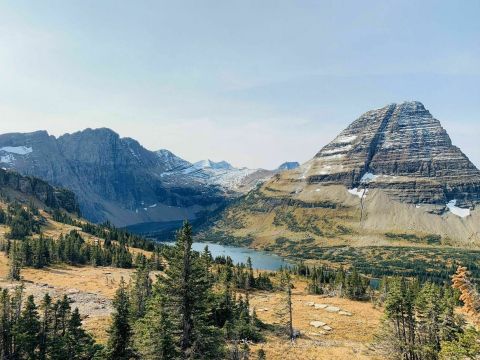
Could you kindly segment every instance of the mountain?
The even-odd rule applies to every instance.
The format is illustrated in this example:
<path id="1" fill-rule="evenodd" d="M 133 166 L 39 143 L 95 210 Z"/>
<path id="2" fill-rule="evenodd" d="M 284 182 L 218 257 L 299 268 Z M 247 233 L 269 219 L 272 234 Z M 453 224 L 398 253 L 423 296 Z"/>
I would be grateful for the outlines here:
<path id="1" fill-rule="evenodd" d="M 333 141 L 322 149 L 313 159 L 299 169 L 300 178 L 310 184 L 343 184 L 349 188 L 358 187 L 364 182 L 369 182 L 368 188 L 381 188 L 392 197 L 405 202 L 416 203 L 444 204 L 454 199 L 467 207 L 480 200 L 480 172 L 458 148 L 452 145 L 451 139 L 438 121 L 418 102 L 407 102 L 399 105 L 393 104 L 378 110 L 367 112 L 348 127 Z"/>
<path id="2" fill-rule="evenodd" d="M 424 242 L 432 238 L 439 244 L 474 246 L 480 245 L 480 214 L 477 208 L 480 201 L 480 172 L 459 149 L 453 145 L 450 138 L 439 122 L 418 102 L 407 102 L 400 104 L 393 104 L 363 114 L 321 150 L 311 159 L 297 168 L 277 174 L 264 184 L 224 210 L 213 225 L 200 235 L 204 237 L 220 236 L 229 242 L 247 242 L 256 247 L 282 249 L 287 246 L 298 251 L 305 251 L 305 244 L 314 247 L 339 244 L 382 245 L 400 244 L 404 241 Z"/>
<path id="3" fill-rule="evenodd" d="M 240 168 L 236 168 L 226 161 L 215 162 L 209 159 L 196 162 L 192 164 L 178 158 L 175 161 L 176 166 L 172 166 L 172 169 L 161 175 L 165 178 L 183 178 L 190 179 L 191 182 L 198 182 L 206 185 L 217 186 L 222 189 L 227 197 L 237 197 L 242 194 L 246 193 L 265 181 L 269 179 L 274 175 L 290 168 L 295 168 L 298 163 L 292 162 L 285 163 L 275 170 L 257 169 L 252 169 L 244 167 Z"/>
<path id="4" fill-rule="evenodd" d="M 287 170 L 291 170 L 299 167 L 301 165 L 297 162 L 283 162 L 277 169 L 277 170 L 282 171 Z"/>
<path id="5" fill-rule="evenodd" d="M 176 226 L 185 219 L 195 219 L 224 206 L 227 201 L 249 191 L 260 183 L 268 179 L 278 172 L 259 169 L 236 168 L 224 161 L 216 162 L 205 160 L 193 164 L 177 156 L 168 150 L 149 151 L 132 138 L 122 138 L 110 129 L 86 129 L 86 130 L 64 135 L 57 138 L 44 131 L 29 133 L 16 133 L 0 135 L 0 168 L 13 169 L 24 175 L 35 176 L 57 186 L 70 189 L 76 194 L 83 214 L 87 219 L 97 222 L 109 221 L 118 226 L 129 226 L 137 224 L 164 223 Z"/>
<path id="6" fill-rule="evenodd" d="M 83 215 L 89 219 L 98 222 L 108 220 L 119 226 L 148 222 L 182 221 L 186 218 L 195 218 L 200 212 L 213 210 L 224 203 L 225 198 L 221 190 L 216 187 L 196 182 L 192 183 L 190 179 L 162 177 L 164 173 L 171 171 L 175 167 L 186 162 L 164 151 L 156 153 L 143 148 L 136 140 L 121 137 L 110 129 L 88 129 L 73 134 L 66 134 L 57 138 L 44 131 L 23 134 L 19 133 L 0 135 L 0 166 L 16 170 L 22 174 L 38 177 L 52 184 L 70 189 L 77 195 Z"/>

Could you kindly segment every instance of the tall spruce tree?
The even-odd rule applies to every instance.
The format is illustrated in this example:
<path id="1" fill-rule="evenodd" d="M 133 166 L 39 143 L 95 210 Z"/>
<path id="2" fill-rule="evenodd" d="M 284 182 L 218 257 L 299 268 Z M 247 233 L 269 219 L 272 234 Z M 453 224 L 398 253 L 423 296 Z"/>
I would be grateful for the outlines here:
<path id="1" fill-rule="evenodd" d="M 122 278 L 114 299 L 113 303 L 115 310 L 113 314 L 113 319 L 112 324 L 109 330 L 109 337 L 105 353 L 106 355 L 106 359 L 113 360 L 127 360 L 131 358 L 133 354 L 131 343 L 132 330 L 129 321 L 129 310 L 130 306 L 127 289 L 124 280 Z"/>
<path id="2" fill-rule="evenodd" d="M 19 359 L 35 359 L 37 350 L 39 345 L 39 338 L 40 326 L 39 315 L 35 304 L 33 295 L 29 295 L 27 299 L 25 306 L 17 323 L 14 329 L 14 333 L 16 352 L 13 357 Z"/>
<path id="3" fill-rule="evenodd" d="M 42 318 L 39 339 L 39 352 L 38 356 L 39 360 L 45 360 L 49 350 L 50 342 L 50 338 L 52 334 L 53 313 L 52 312 L 52 301 L 50 295 L 46 294 L 43 299 L 42 304 L 41 302 Z"/>
<path id="4" fill-rule="evenodd" d="M 18 281 L 21 279 L 21 275 L 22 261 L 20 252 L 16 241 L 15 240 L 10 248 L 9 261 L 9 272 L 8 276 L 10 280 L 14 281 Z"/>
<path id="5" fill-rule="evenodd" d="M 192 227 L 186 221 L 177 236 L 177 242 L 173 250 L 165 277 L 159 277 L 161 289 L 165 299 L 164 303 L 173 325 L 176 330 L 174 341 L 183 359 L 217 359 L 223 357 L 224 347 L 220 330 L 214 326 L 211 305 L 208 300 L 211 290 L 208 271 L 199 255 L 192 251 Z"/>
<path id="6" fill-rule="evenodd" d="M 99 349 L 98 345 L 96 345 L 93 339 L 82 327 L 82 323 L 78 308 L 75 308 L 70 317 L 68 321 L 66 336 L 66 342 L 69 355 L 69 359 L 74 360 L 85 360 L 92 359 L 95 354 Z"/>
<path id="7" fill-rule="evenodd" d="M 130 313 L 129 315 L 133 321 L 143 317 L 146 311 L 147 303 L 148 298 L 151 296 L 152 290 L 152 282 L 150 276 L 150 271 L 149 266 L 144 256 L 143 257 L 144 260 L 137 262 L 137 267 L 134 273 L 132 278 L 132 282 L 130 286 Z"/>
<path id="8" fill-rule="evenodd" d="M 159 287 L 155 287 L 151 298 L 148 300 L 146 315 L 135 323 L 134 340 L 135 349 L 139 352 L 140 358 L 148 360 L 171 360 L 178 359 L 179 354 L 175 346 L 173 325 L 166 311 L 164 304 L 164 298 L 158 288 Z"/>

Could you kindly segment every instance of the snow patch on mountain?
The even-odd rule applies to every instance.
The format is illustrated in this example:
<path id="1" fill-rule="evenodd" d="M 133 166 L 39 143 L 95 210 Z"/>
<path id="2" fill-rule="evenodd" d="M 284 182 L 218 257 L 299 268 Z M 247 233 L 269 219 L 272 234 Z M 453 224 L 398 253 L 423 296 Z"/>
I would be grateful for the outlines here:
<path id="1" fill-rule="evenodd" d="M 377 175 L 372 174 L 374 173 L 366 172 L 362 177 L 360 181 L 362 183 L 367 183 L 371 181 L 373 181 L 379 176 Z"/>
<path id="2" fill-rule="evenodd" d="M 31 147 L 23 146 L 18 146 L 14 147 L 10 146 L 8 146 L 0 148 L 0 151 L 5 151 L 3 152 L 11 153 L 19 155 L 25 155 L 33 152 L 33 150 Z"/>
<path id="3" fill-rule="evenodd" d="M 15 159 L 13 155 L 9 154 L 8 154 L 4 156 L 0 156 L 0 163 L 11 164 L 13 164 L 13 162 Z"/>
<path id="4" fill-rule="evenodd" d="M 360 199 L 367 195 L 368 189 L 364 189 L 352 188 L 354 189 L 350 189 L 346 190 L 349 191 L 347 192 L 355 196 L 358 196 Z"/>
<path id="5" fill-rule="evenodd" d="M 449 209 L 451 213 L 458 216 L 462 218 L 465 218 L 471 215 L 470 210 L 471 209 L 467 209 L 461 208 L 456 206 L 457 202 L 457 200 L 451 200 L 450 202 L 446 204 L 447 208 Z"/>

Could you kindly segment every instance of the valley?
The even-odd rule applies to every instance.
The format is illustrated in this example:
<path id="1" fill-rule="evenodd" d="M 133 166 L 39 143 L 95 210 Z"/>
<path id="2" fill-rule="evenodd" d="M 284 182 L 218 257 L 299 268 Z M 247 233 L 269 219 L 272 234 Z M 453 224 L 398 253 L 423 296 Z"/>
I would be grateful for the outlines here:
<path id="1" fill-rule="evenodd" d="M 71 336 L 79 336 L 79 344 L 86 344 L 74 350 L 109 360 L 143 358 L 177 359 L 180 352 L 194 350 L 212 359 L 390 359 L 410 348 L 423 359 L 433 351 L 435 359 L 450 359 L 451 348 L 464 346 L 462 336 L 476 330 L 478 312 L 475 303 L 480 298 L 474 285 L 480 281 L 480 214 L 478 210 L 480 173 L 453 144 L 439 123 L 420 103 L 408 101 L 365 113 L 306 164 L 284 163 L 276 171 L 238 169 L 225 162 L 203 161 L 191 164 L 167 151 L 150 152 L 132 139 L 122 138 L 108 129 L 88 130 L 49 141 L 62 149 L 56 160 L 72 173 L 60 181 L 57 171 L 41 173 L 52 165 L 39 165 L 36 138 L 46 134 L 19 134 L 0 137 L 2 160 L 12 167 L 0 170 L 0 286 L 3 290 L 0 307 L 10 314 L 4 326 L 18 330 L 30 311 L 44 310 L 43 321 L 50 321 L 47 310 L 65 309 L 66 320 L 76 329 L 65 327 L 58 345 L 54 340 L 49 352 L 66 351 Z M 189 311 L 188 323 L 202 331 L 192 334 L 178 321 Z M 100 157 L 86 157 L 81 150 L 91 141 Z M 426 312 L 447 326 L 445 331 L 425 320 Z M 54 185 L 31 175 L 38 172 L 50 177 Z M 115 221 L 95 224 L 83 217 L 82 209 L 90 219 Z M 183 351 L 181 338 L 195 337 Z M 38 335 L 50 337 L 54 334 L 40 329 Z M 6 344 L 15 344 L 17 334 L 11 336 Z M 405 319 L 402 331 L 396 318 Z M 21 349 L 7 347 L 8 351 L 23 353 Z M 413 341 L 425 342 L 417 349 Z M 168 242 L 176 232 L 177 242 Z"/>

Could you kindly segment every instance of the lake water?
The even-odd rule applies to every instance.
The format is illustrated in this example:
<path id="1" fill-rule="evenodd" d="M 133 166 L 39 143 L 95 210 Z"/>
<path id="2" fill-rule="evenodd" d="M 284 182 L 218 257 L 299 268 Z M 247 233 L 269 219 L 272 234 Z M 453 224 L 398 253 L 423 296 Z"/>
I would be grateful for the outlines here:
<path id="1" fill-rule="evenodd" d="M 247 248 L 223 245 L 212 243 L 194 242 L 192 245 L 192 249 L 201 253 L 207 245 L 213 257 L 222 256 L 229 256 L 232 260 L 234 264 L 241 263 L 246 263 L 249 256 L 251 259 L 253 268 L 265 270 L 277 270 L 281 267 L 292 266 L 293 263 L 274 254 Z M 172 245 L 175 243 L 164 243 L 167 244 Z"/>

